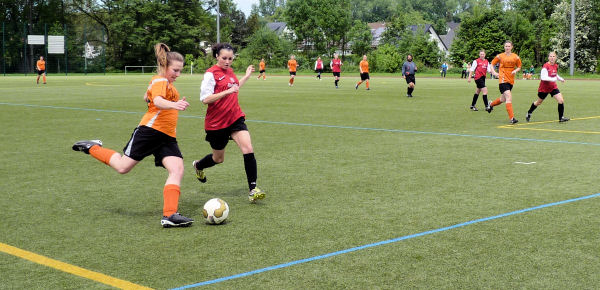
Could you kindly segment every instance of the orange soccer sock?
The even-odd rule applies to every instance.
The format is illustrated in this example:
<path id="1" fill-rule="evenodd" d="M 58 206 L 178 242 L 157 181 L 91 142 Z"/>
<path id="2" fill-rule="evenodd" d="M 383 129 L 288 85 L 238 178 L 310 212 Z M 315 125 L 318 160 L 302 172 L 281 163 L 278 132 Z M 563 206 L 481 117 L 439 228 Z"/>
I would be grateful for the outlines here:
<path id="1" fill-rule="evenodd" d="M 90 155 L 100 161 L 110 166 L 110 161 L 111 157 L 115 154 L 119 154 L 116 151 L 96 145 L 92 146 L 89 150 Z"/>
<path id="2" fill-rule="evenodd" d="M 46 77 L 44 74 L 43 78 L 43 82 L 46 83 Z"/>
<path id="3" fill-rule="evenodd" d="M 512 119 L 514 118 L 514 114 L 513 110 L 512 103 L 506 103 L 506 109 L 508 113 L 509 119 L 513 120 Z"/>
<path id="4" fill-rule="evenodd" d="M 357 84 L 357 86 L 361 86 L 359 85 L 362 84 L 362 81 L 359 81 Z"/>
<path id="5" fill-rule="evenodd" d="M 490 105 L 492 107 L 499 105 L 501 102 L 500 98 L 498 98 L 494 100 Z"/>
<path id="6" fill-rule="evenodd" d="M 294 78 L 290 78 L 290 79 L 289 83 L 292 84 L 294 83 Z"/>
<path id="7" fill-rule="evenodd" d="M 177 212 L 178 206 L 178 202 L 180 194 L 180 186 L 173 184 L 168 184 L 164 186 L 163 195 L 164 200 L 163 211 L 163 216 L 168 217 Z"/>
<path id="8" fill-rule="evenodd" d="M 366 87 L 368 90 L 369 86 L 369 80 L 366 80 Z"/>

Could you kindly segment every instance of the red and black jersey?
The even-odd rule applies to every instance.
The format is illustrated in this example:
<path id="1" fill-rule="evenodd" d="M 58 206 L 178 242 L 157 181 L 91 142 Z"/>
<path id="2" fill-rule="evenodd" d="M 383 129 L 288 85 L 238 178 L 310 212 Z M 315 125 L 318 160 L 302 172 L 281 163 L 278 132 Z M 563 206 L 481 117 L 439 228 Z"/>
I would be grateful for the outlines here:
<path id="1" fill-rule="evenodd" d="M 541 80 L 539 85 L 538 92 L 540 92 L 549 93 L 558 88 L 556 81 L 558 74 L 558 65 L 556 64 L 553 65 L 547 62 L 543 65 L 542 70 L 542 75 L 544 74 L 543 70 L 547 70 L 547 76 L 550 78 L 554 78 L 554 81 L 551 81 Z"/>
<path id="2" fill-rule="evenodd" d="M 473 63 L 473 65 L 476 65 L 474 69 L 475 74 L 474 79 L 476 80 L 486 76 L 486 75 L 489 70 L 488 65 L 489 67 L 489 62 L 485 59 L 477 58 Z M 473 69 L 474 68 L 470 69 L 473 70 Z"/>
<path id="3" fill-rule="evenodd" d="M 205 121 L 205 130 L 217 130 L 226 128 L 232 124 L 241 117 L 245 116 L 240 107 L 238 101 L 238 92 L 234 92 L 208 105 Z M 239 85 L 239 81 L 231 68 L 225 70 L 216 65 L 208 69 L 206 75 L 210 73 L 214 79 L 214 94 L 220 93 L 229 89 L 234 85 Z"/>
<path id="4" fill-rule="evenodd" d="M 342 63 L 341 59 L 337 58 L 339 59 L 332 59 L 330 64 L 332 69 L 332 72 L 341 72 L 341 67 Z"/>

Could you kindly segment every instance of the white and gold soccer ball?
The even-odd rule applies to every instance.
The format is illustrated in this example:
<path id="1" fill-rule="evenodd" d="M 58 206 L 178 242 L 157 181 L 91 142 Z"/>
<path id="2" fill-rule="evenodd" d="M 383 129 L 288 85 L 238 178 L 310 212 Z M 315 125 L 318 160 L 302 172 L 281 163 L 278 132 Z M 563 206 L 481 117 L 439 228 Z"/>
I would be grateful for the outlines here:
<path id="1" fill-rule="evenodd" d="M 229 213 L 229 207 L 227 203 L 223 200 L 219 198 L 214 198 L 209 200 L 204 204 L 203 211 L 203 215 L 206 220 L 208 224 L 220 224 L 224 222 L 227 218 Z"/>

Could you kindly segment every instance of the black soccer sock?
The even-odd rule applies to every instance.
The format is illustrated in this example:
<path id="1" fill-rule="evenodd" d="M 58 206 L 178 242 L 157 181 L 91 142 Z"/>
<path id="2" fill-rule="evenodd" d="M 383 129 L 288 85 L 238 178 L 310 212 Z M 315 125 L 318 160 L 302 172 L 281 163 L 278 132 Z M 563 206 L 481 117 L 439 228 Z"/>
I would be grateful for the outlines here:
<path id="1" fill-rule="evenodd" d="M 489 105 L 489 101 L 488 103 L 487 95 L 483 95 L 482 97 L 484 102 L 484 104 L 487 108 Z"/>
<path id="2" fill-rule="evenodd" d="M 479 95 L 480 94 L 474 94 L 472 101 L 472 102 L 471 106 L 475 106 L 476 103 L 478 99 Z"/>
<path id="3" fill-rule="evenodd" d="M 217 164 L 213 159 L 213 154 L 209 154 L 205 156 L 205 157 L 195 164 L 196 165 L 196 169 L 203 170 L 203 169 L 211 167 Z"/>
<path id="4" fill-rule="evenodd" d="M 535 104 L 536 103 L 532 103 L 529 110 L 528 109 L 528 114 L 532 114 L 533 112 L 537 107 Z"/>
<path id="5" fill-rule="evenodd" d="M 410 88 L 410 86 L 407 91 L 408 93 L 408 95 L 412 95 L 412 93 L 414 90 L 414 88 Z"/>
<path id="6" fill-rule="evenodd" d="M 257 165 L 254 153 L 243 154 L 244 160 L 244 164 L 247 177 L 248 184 L 250 190 L 256 188 L 257 172 Z"/>
<path id="7" fill-rule="evenodd" d="M 339 80 L 335 80 L 334 82 L 336 87 L 338 86 L 338 84 Z"/>
<path id="8" fill-rule="evenodd" d="M 562 119 L 564 112 L 564 104 L 560 104 L 559 102 L 558 107 L 559 120 Z"/>

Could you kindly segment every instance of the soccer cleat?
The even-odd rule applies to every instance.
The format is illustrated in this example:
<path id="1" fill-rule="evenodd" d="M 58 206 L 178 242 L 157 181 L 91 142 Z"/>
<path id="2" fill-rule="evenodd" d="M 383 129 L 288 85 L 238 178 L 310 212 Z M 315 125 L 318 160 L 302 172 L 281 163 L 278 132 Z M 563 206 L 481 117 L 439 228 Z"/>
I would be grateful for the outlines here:
<path id="1" fill-rule="evenodd" d="M 357 90 L 359 86 L 358 83 L 355 87 L 355 90 Z"/>
<path id="2" fill-rule="evenodd" d="M 89 154 L 89 149 L 95 145 L 102 146 L 102 141 L 100 140 L 83 140 L 75 143 L 72 147 L 73 150 L 76 151 L 82 151 L 87 154 Z"/>
<path id="3" fill-rule="evenodd" d="M 526 121 L 529 122 L 531 117 L 531 113 L 528 112 L 526 116 Z"/>
<path id="4" fill-rule="evenodd" d="M 470 106 L 470 109 L 473 111 L 478 111 L 478 109 L 474 106 Z"/>
<path id="5" fill-rule="evenodd" d="M 366 90 L 370 90 L 370 88 L 366 88 Z"/>
<path id="6" fill-rule="evenodd" d="M 491 113 L 493 111 L 493 107 L 490 105 L 488 106 L 487 106 L 485 110 L 489 113 Z"/>
<path id="7" fill-rule="evenodd" d="M 168 217 L 164 216 L 163 216 L 161 220 L 161 226 L 162 224 L 163 228 L 178 227 L 186 227 L 191 225 L 194 221 L 193 219 L 185 217 L 178 213 L 175 213 Z"/>
<path id="8" fill-rule="evenodd" d="M 518 123 L 518 120 L 513 117 L 510 121 L 510 124 L 514 124 Z"/>
<path id="9" fill-rule="evenodd" d="M 193 168 L 194 167 L 197 179 L 202 183 L 206 183 L 207 179 L 205 174 L 204 171 L 197 168 L 196 165 L 199 161 L 200 160 L 194 160 L 192 164 Z"/>
<path id="10" fill-rule="evenodd" d="M 266 198 L 265 197 L 265 192 L 260 189 L 257 187 L 253 188 L 255 189 L 250 190 L 248 197 L 250 202 L 253 203 L 257 202 L 255 201 L 257 200 Z"/>
<path id="11" fill-rule="evenodd" d="M 560 122 L 566 122 L 570 120 L 570 119 L 565 117 L 561 117 L 559 121 Z"/>
<path id="12" fill-rule="evenodd" d="M 336 86 L 334 87 L 337 89 L 340 87 Z"/>

